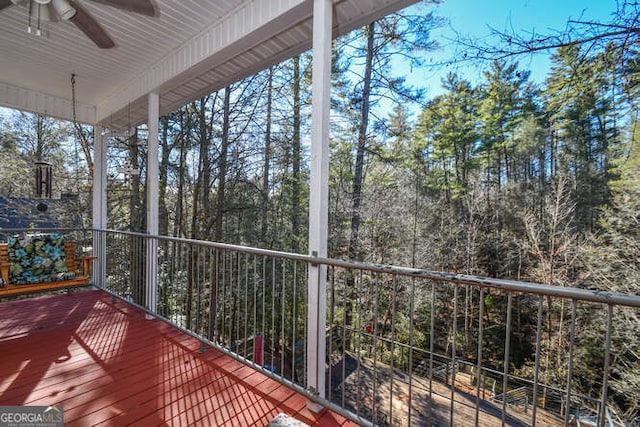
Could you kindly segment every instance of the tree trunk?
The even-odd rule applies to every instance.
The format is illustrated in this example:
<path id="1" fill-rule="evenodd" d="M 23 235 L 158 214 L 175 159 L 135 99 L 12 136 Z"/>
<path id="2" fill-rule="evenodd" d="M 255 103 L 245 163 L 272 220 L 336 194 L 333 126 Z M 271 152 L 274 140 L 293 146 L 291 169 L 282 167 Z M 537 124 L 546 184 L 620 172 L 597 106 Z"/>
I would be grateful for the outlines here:
<path id="1" fill-rule="evenodd" d="M 130 247 L 130 258 L 133 262 L 131 264 L 131 277 L 139 282 L 132 283 L 132 296 L 135 302 L 140 304 L 144 304 L 145 286 L 146 281 L 145 274 L 145 254 L 142 245 L 136 245 L 137 239 L 132 239 Z M 142 199 L 140 174 L 129 174 L 131 190 L 129 201 L 130 229 L 136 232 L 145 232 L 146 215 L 139 215 L 138 212 L 146 212 L 146 204 Z M 128 141 L 128 156 L 130 163 L 130 167 L 134 170 L 140 170 L 139 159 L 138 130 L 136 127 L 133 132 L 133 136 Z"/>
<path id="2" fill-rule="evenodd" d="M 359 230 L 361 221 L 361 212 L 360 214 L 362 191 L 362 187 L 364 176 L 364 158 L 367 147 L 367 134 L 369 117 L 371 86 L 374 40 L 375 22 L 372 22 L 367 28 L 367 44 L 365 66 L 363 81 L 363 88 L 361 106 L 361 119 L 358 131 L 358 142 L 356 156 L 352 197 L 351 234 L 349 243 L 348 254 L 351 259 L 360 260 L 361 256 L 358 241 Z"/>
<path id="3" fill-rule="evenodd" d="M 159 168 L 159 235 L 167 236 L 169 232 L 168 211 L 166 200 L 166 195 L 168 178 L 168 174 L 170 149 L 168 141 L 168 132 L 169 120 L 167 115 L 161 118 L 162 135 L 160 141 L 162 150 Z"/>
<path id="4" fill-rule="evenodd" d="M 262 199 L 261 203 L 262 207 L 261 226 L 261 244 L 267 244 L 269 202 L 270 172 L 271 150 L 271 131 L 273 92 L 273 66 L 269 70 L 267 85 L 267 104 L 265 137 L 264 154 L 264 160 L 262 182 Z"/>
<path id="5" fill-rule="evenodd" d="M 211 174 L 211 161 L 209 152 L 211 142 L 210 133 L 207 128 L 207 124 L 205 111 L 207 103 L 207 98 L 203 98 L 198 102 L 194 102 L 192 105 L 197 114 L 199 141 L 199 171 L 194 190 L 193 197 L 193 207 L 190 237 L 194 239 L 202 239 L 207 237 L 202 235 L 200 225 L 201 221 L 208 211 L 209 199 L 208 191 Z M 197 271 L 197 252 L 192 250 L 190 254 L 190 260 L 187 278 L 186 307 L 185 315 L 186 319 L 185 327 L 191 330 L 192 320 L 194 277 L 193 271 Z"/>
<path id="6" fill-rule="evenodd" d="M 227 156 L 229 144 L 230 110 L 230 100 L 231 86 L 225 87 L 223 111 L 223 121 L 220 151 L 220 155 L 218 163 L 219 173 L 215 212 L 214 235 L 214 240 L 221 243 L 223 239 L 223 227 L 227 162 Z M 220 340 L 222 331 L 218 330 L 216 326 L 217 299 L 219 279 L 223 272 L 218 271 L 218 257 L 219 253 L 216 250 L 216 259 L 211 266 L 211 271 L 213 280 L 209 297 L 209 329 L 210 339 L 214 340 L 214 333 Z"/>
<path id="7" fill-rule="evenodd" d="M 358 139 L 354 177 L 352 199 L 351 232 L 348 249 L 348 255 L 351 260 L 361 260 L 362 258 L 359 242 L 359 232 L 361 220 L 361 215 L 360 210 L 361 206 L 362 188 L 364 177 L 364 158 L 367 147 L 367 134 L 369 115 L 373 57 L 375 21 L 367 26 L 367 42 L 365 66 L 363 81 L 363 88 L 361 106 L 361 120 L 358 132 Z M 353 323 L 353 302 L 357 297 L 355 279 L 352 272 L 346 281 L 345 322 L 345 327 L 350 328 Z M 350 347 L 350 334 L 347 334 L 345 345 L 348 350 Z"/>
<path id="8" fill-rule="evenodd" d="M 224 95 L 223 118 L 223 123 L 220 150 L 220 155 L 218 163 L 218 185 L 215 210 L 214 241 L 222 242 L 223 238 L 223 226 L 226 183 L 227 157 L 229 144 L 230 110 L 230 100 L 231 86 L 226 86 Z"/>
<path id="9" fill-rule="evenodd" d="M 186 159 L 189 150 L 188 143 L 187 131 L 190 121 L 184 107 L 180 112 L 181 129 L 180 132 L 180 153 L 178 167 L 178 187 L 176 199 L 175 217 L 173 231 L 173 236 L 186 237 L 185 222 L 185 215 L 184 208 L 186 199 L 185 184 L 187 174 Z"/>
<path id="10" fill-rule="evenodd" d="M 300 240 L 300 188 L 301 184 L 300 179 L 301 148 L 300 137 L 301 126 L 300 111 L 300 55 L 293 57 L 293 95 L 294 99 L 293 112 L 293 127 L 292 150 L 292 198 L 291 202 L 292 226 L 292 250 L 296 252 L 300 251 L 299 244 Z"/>

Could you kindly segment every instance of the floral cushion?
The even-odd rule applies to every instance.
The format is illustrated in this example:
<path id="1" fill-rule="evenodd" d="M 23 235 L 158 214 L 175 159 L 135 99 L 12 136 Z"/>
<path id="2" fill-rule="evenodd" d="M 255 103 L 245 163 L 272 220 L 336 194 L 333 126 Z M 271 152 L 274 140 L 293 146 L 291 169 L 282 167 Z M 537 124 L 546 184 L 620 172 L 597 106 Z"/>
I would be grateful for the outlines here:
<path id="1" fill-rule="evenodd" d="M 7 238 L 10 265 L 9 274 L 9 282 L 15 284 L 29 284 L 65 280 L 74 278 L 75 274 L 67 270 L 64 247 L 64 234 L 59 233 L 51 234 L 37 234 L 14 236 Z"/>

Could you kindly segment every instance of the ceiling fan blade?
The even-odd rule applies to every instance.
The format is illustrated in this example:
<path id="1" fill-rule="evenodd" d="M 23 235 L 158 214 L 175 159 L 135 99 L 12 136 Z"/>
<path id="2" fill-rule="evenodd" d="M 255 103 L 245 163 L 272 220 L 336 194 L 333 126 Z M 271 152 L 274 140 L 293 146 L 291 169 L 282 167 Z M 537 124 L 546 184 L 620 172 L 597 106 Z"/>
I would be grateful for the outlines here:
<path id="1" fill-rule="evenodd" d="M 5 8 L 13 4 L 11 0 L 0 0 L 0 10 Z"/>
<path id="2" fill-rule="evenodd" d="M 71 5 L 76 9 L 75 15 L 69 20 L 72 22 L 88 37 L 100 48 L 105 49 L 111 48 L 115 46 L 115 44 L 96 20 L 87 12 L 72 0 L 68 0 Z"/>
<path id="3" fill-rule="evenodd" d="M 157 16 L 158 12 L 157 8 L 152 0 L 92 0 L 92 1 L 113 7 L 119 9 L 133 12 L 141 14 L 148 16 Z"/>

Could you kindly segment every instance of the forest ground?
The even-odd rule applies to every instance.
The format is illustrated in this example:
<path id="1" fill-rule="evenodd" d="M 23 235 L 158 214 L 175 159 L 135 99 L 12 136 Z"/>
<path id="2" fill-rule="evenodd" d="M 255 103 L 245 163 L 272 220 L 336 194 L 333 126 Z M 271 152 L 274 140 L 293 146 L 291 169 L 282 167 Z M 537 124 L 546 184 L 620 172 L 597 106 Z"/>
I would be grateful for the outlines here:
<path id="1" fill-rule="evenodd" d="M 330 381 L 331 389 L 331 400 L 368 419 L 374 419 L 373 412 L 374 407 L 377 414 L 374 421 L 378 425 L 396 425 L 427 426 L 429 409 L 429 379 L 414 375 L 411 379 L 411 387 L 409 387 L 409 375 L 379 362 L 374 363 L 369 359 L 363 358 L 358 362 L 351 354 L 345 354 L 345 358 L 333 364 L 331 372 L 335 374 L 335 378 Z M 470 376 L 457 373 L 454 393 L 453 414 L 453 426 L 475 426 L 476 400 L 476 388 L 471 385 Z M 432 426 L 450 426 L 451 390 L 449 386 L 433 379 L 432 384 Z M 502 426 L 502 404 L 485 398 L 480 401 L 478 425 L 485 426 Z M 523 407 L 508 406 L 505 421 L 506 426 L 524 427 L 532 424 L 531 407 L 526 414 Z M 536 425 L 543 427 L 560 426 L 564 423 L 554 415 L 538 408 L 536 414 Z M 343 368 L 347 377 L 343 383 L 335 379 L 342 376 Z M 410 392 L 411 394 L 411 423 L 408 417 Z M 393 386 L 393 394 L 389 392 Z M 390 402 L 390 394 L 394 398 Z"/>

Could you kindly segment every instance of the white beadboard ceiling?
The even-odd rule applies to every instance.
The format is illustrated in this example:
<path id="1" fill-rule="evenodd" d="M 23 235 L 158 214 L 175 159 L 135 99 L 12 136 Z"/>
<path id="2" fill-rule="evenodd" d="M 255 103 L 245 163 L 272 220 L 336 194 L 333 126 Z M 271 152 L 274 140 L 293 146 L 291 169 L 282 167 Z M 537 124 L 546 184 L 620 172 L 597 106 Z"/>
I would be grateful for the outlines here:
<path id="1" fill-rule="evenodd" d="M 71 75 L 76 74 L 76 109 L 78 120 L 90 124 L 98 124 L 114 130 L 145 122 L 147 118 L 147 93 L 158 92 L 160 96 L 160 113 L 164 114 L 186 103 L 310 48 L 312 36 L 312 0 L 155 0 L 160 16 L 149 17 L 126 12 L 88 0 L 75 0 L 100 23 L 116 44 L 113 49 L 98 49 L 73 23 L 62 21 L 44 23 L 41 37 L 27 33 L 27 7 L 12 6 L 0 11 L 0 105 L 44 114 L 65 119 L 72 118 Z M 334 0 L 334 35 L 341 34 L 414 3 L 419 0 Z"/>

